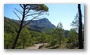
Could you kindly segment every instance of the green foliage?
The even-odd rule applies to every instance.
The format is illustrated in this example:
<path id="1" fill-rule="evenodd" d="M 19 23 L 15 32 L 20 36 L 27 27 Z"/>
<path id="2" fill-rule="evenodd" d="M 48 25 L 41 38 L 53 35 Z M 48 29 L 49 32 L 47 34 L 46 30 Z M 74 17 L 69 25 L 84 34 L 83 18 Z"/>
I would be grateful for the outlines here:
<path id="1" fill-rule="evenodd" d="M 19 24 L 18 23 L 13 21 L 14 20 L 11 20 L 6 17 L 4 17 L 4 48 L 6 49 L 10 49 L 12 47 L 13 41 L 14 40 L 17 33 L 17 31 Z M 11 28 L 11 26 L 12 26 L 12 27 Z"/>
<path id="2" fill-rule="evenodd" d="M 9 33 L 8 32 L 12 33 L 17 32 L 19 24 L 18 23 L 14 21 L 9 19 L 10 18 L 4 17 L 4 32 L 5 32 Z M 12 27 L 11 28 L 11 26 L 12 26 Z"/>
<path id="3" fill-rule="evenodd" d="M 79 19 L 79 14 L 77 13 L 74 19 L 71 24 L 72 28 L 73 27 L 77 32 L 79 28 L 78 29 L 79 25 L 79 21 L 78 17 Z M 84 23 L 82 23 L 82 32 L 84 29 Z"/>
<path id="4" fill-rule="evenodd" d="M 4 36 L 4 48 L 6 49 L 10 49 L 12 47 L 13 41 L 15 38 L 16 33 L 11 34 L 13 33 L 6 33 L 5 31 Z"/>
<path id="5" fill-rule="evenodd" d="M 64 37 L 65 39 L 64 35 L 64 31 L 63 27 L 61 23 L 59 23 L 57 27 L 58 28 L 55 28 L 52 32 L 52 36 L 51 40 L 53 40 L 49 42 L 51 42 L 50 46 L 51 44 L 53 46 L 58 44 L 60 47 L 61 45 L 64 41 Z"/>
<path id="6" fill-rule="evenodd" d="M 68 38 L 67 44 L 67 48 L 74 48 L 78 47 L 78 34 L 75 29 L 70 29 L 70 31 L 67 38 Z"/>
<path id="7" fill-rule="evenodd" d="M 45 42 L 46 40 L 46 33 L 44 32 L 43 31 L 41 35 L 42 39 L 41 37 L 42 42 Z"/>
<path id="8" fill-rule="evenodd" d="M 30 41 L 32 41 L 31 38 L 32 40 L 30 33 L 30 31 L 25 28 L 24 28 L 21 33 L 20 36 L 18 43 L 17 47 L 18 46 L 22 46 L 22 48 L 25 48 L 25 46 L 30 46 L 34 44 Z"/>
<path id="9" fill-rule="evenodd" d="M 41 11 L 48 11 L 48 7 L 44 4 L 20 4 L 20 5 L 23 9 L 25 6 L 26 10 L 30 10 Z"/>
<path id="10" fill-rule="evenodd" d="M 64 42 L 64 30 L 62 24 L 63 23 L 59 23 L 57 27 L 57 31 L 59 44 L 62 45 L 60 44 Z"/>
<path id="11" fill-rule="evenodd" d="M 39 10 L 48 11 L 48 7 L 44 4 L 31 4 L 32 8 L 32 10 L 41 11 Z"/>
<path id="12" fill-rule="evenodd" d="M 4 33 L 4 48 L 7 49 L 11 47 L 12 45 L 11 40 L 12 42 L 12 36 L 10 34 Z"/>
<path id="13" fill-rule="evenodd" d="M 76 29 L 70 29 L 70 31 L 68 35 L 68 39 L 71 43 L 72 42 L 78 41 L 78 35 L 76 31 L 74 30 Z"/>
<path id="14" fill-rule="evenodd" d="M 79 48 L 80 46 L 84 46 L 84 23 L 82 23 L 82 19 L 81 20 L 79 20 L 80 16 L 81 15 L 80 12 L 77 13 L 73 21 L 72 21 L 71 25 L 77 31 L 79 36 L 78 36 L 78 42 L 82 42 L 77 44 L 79 44 Z M 83 25 L 81 26 L 81 24 Z M 82 32 L 82 34 L 81 33 Z M 80 11 L 80 10 L 79 10 Z M 82 17 L 81 17 L 82 18 Z M 81 21 L 81 22 L 80 22 Z"/>
<path id="15" fill-rule="evenodd" d="M 19 28 L 19 23 L 16 22 L 7 18 L 8 17 L 4 17 L 4 48 L 7 49 L 11 49 L 12 46 L 14 41 L 12 40 L 16 40 L 15 39 L 17 33 L 17 29 Z M 21 33 L 20 36 L 19 40 L 18 41 L 17 47 L 15 48 L 25 48 L 26 46 L 30 46 L 34 45 L 34 38 L 31 37 L 30 32 L 28 29 L 24 28 Z"/>
<path id="16" fill-rule="evenodd" d="M 40 10 L 48 11 L 48 7 L 44 4 L 41 4 L 41 6 Z"/>

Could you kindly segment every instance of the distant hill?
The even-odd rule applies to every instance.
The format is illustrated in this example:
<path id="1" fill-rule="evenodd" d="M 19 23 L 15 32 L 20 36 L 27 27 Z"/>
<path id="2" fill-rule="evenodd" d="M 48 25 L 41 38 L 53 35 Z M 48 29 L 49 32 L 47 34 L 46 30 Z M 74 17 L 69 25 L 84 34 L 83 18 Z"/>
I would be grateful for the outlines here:
<path id="1" fill-rule="evenodd" d="M 40 32 L 44 32 L 42 31 L 47 32 L 55 28 L 55 26 L 46 18 L 42 18 L 44 19 L 34 20 L 29 24 L 28 25 L 29 28 L 28 29 Z M 6 17 L 4 17 L 5 21 L 6 24 L 6 20 L 12 21 L 13 22 L 19 25 L 20 23 L 20 21 L 18 20 L 10 19 Z M 24 25 L 25 24 L 31 20 L 26 20 L 28 21 L 24 21 Z"/>
<path id="2" fill-rule="evenodd" d="M 33 30 L 40 31 L 40 32 L 43 31 L 47 31 L 56 27 L 46 18 L 44 18 L 39 20 L 34 20 L 29 24 L 28 25 L 32 31 Z M 31 20 L 27 20 L 29 21 L 24 21 L 24 25 L 25 24 Z"/>

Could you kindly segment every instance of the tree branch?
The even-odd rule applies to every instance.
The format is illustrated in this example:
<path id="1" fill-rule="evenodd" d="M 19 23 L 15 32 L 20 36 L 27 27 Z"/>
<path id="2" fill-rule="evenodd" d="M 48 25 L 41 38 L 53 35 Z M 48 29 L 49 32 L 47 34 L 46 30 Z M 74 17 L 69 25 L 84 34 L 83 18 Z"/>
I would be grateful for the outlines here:
<path id="1" fill-rule="evenodd" d="M 35 13 L 33 14 L 29 14 L 24 17 L 35 15 L 40 13 Z"/>
<path id="2" fill-rule="evenodd" d="M 20 6 L 23 10 L 25 8 L 20 4 Z"/>
<path id="3" fill-rule="evenodd" d="M 28 14 L 31 8 L 31 6 L 25 14 L 26 16 Z"/>
<path id="4" fill-rule="evenodd" d="M 15 8 L 15 10 L 21 14 L 22 16 L 22 12 L 21 12 Z"/>
<path id="5" fill-rule="evenodd" d="M 13 11 L 16 16 L 21 20 L 20 17 L 16 14 L 17 13 Z"/>
<path id="6" fill-rule="evenodd" d="M 29 24 L 32 20 L 37 18 L 39 15 L 40 17 L 41 11 L 37 16 L 33 17 L 30 21 L 23 26 L 22 27 L 22 28 Z"/>

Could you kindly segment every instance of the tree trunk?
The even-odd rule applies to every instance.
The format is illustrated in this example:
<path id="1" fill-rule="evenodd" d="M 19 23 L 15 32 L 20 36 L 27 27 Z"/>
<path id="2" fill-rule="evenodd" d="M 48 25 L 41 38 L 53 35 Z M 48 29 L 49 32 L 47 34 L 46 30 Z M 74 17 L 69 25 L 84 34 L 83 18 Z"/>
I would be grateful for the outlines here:
<path id="1" fill-rule="evenodd" d="M 15 49 L 19 36 L 23 27 L 22 27 L 25 16 L 25 6 L 24 6 L 22 18 L 21 22 L 18 33 L 17 34 L 16 38 L 13 44 L 12 49 Z"/>
<path id="2" fill-rule="evenodd" d="M 78 8 L 79 18 L 79 39 L 78 37 L 79 41 L 79 49 L 83 49 L 83 45 L 82 36 L 82 15 L 81 10 L 81 6 L 82 5 L 78 4 Z"/>

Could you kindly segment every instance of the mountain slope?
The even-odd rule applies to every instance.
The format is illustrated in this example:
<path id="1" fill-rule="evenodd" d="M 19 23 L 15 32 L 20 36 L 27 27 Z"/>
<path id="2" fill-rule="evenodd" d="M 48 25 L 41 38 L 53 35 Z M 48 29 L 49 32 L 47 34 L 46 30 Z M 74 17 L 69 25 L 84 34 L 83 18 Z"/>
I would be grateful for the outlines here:
<path id="1" fill-rule="evenodd" d="M 34 20 L 30 23 L 28 25 L 29 28 L 28 29 L 35 31 L 41 32 L 45 31 L 43 32 L 47 32 L 53 29 L 54 28 L 56 27 L 46 18 L 44 18 L 39 20 Z M 15 24 L 11 26 L 15 26 L 17 23 L 19 26 L 20 22 L 19 20 L 10 19 L 6 17 L 3 18 L 5 19 L 5 23 L 8 23 L 6 21 L 9 20 L 9 21 L 14 23 Z M 31 20 L 26 20 L 28 21 L 24 21 L 24 25 L 25 24 Z M 5 26 L 5 28 L 6 28 L 6 27 Z"/>
<path id="2" fill-rule="evenodd" d="M 41 32 L 42 31 L 47 31 L 56 27 L 46 18 L 44 18 L 39 20 L 34 20 L 29 24 L 27 25 L 31 28 L 28 29 L 39 31 Z M 27 20 L 29 21 L 25 21 L 24 24 L 25 24 L 31 20 Z"/>
<path id="3" fill-rule="evenodd" d="M 17 32 L 18 31 L 19 23 L 16 22 L 6 17 L 4 17 L 4 32 L 8 32 L 7 33 L 9 32 L 14 33 L 12 32 Z"/>

